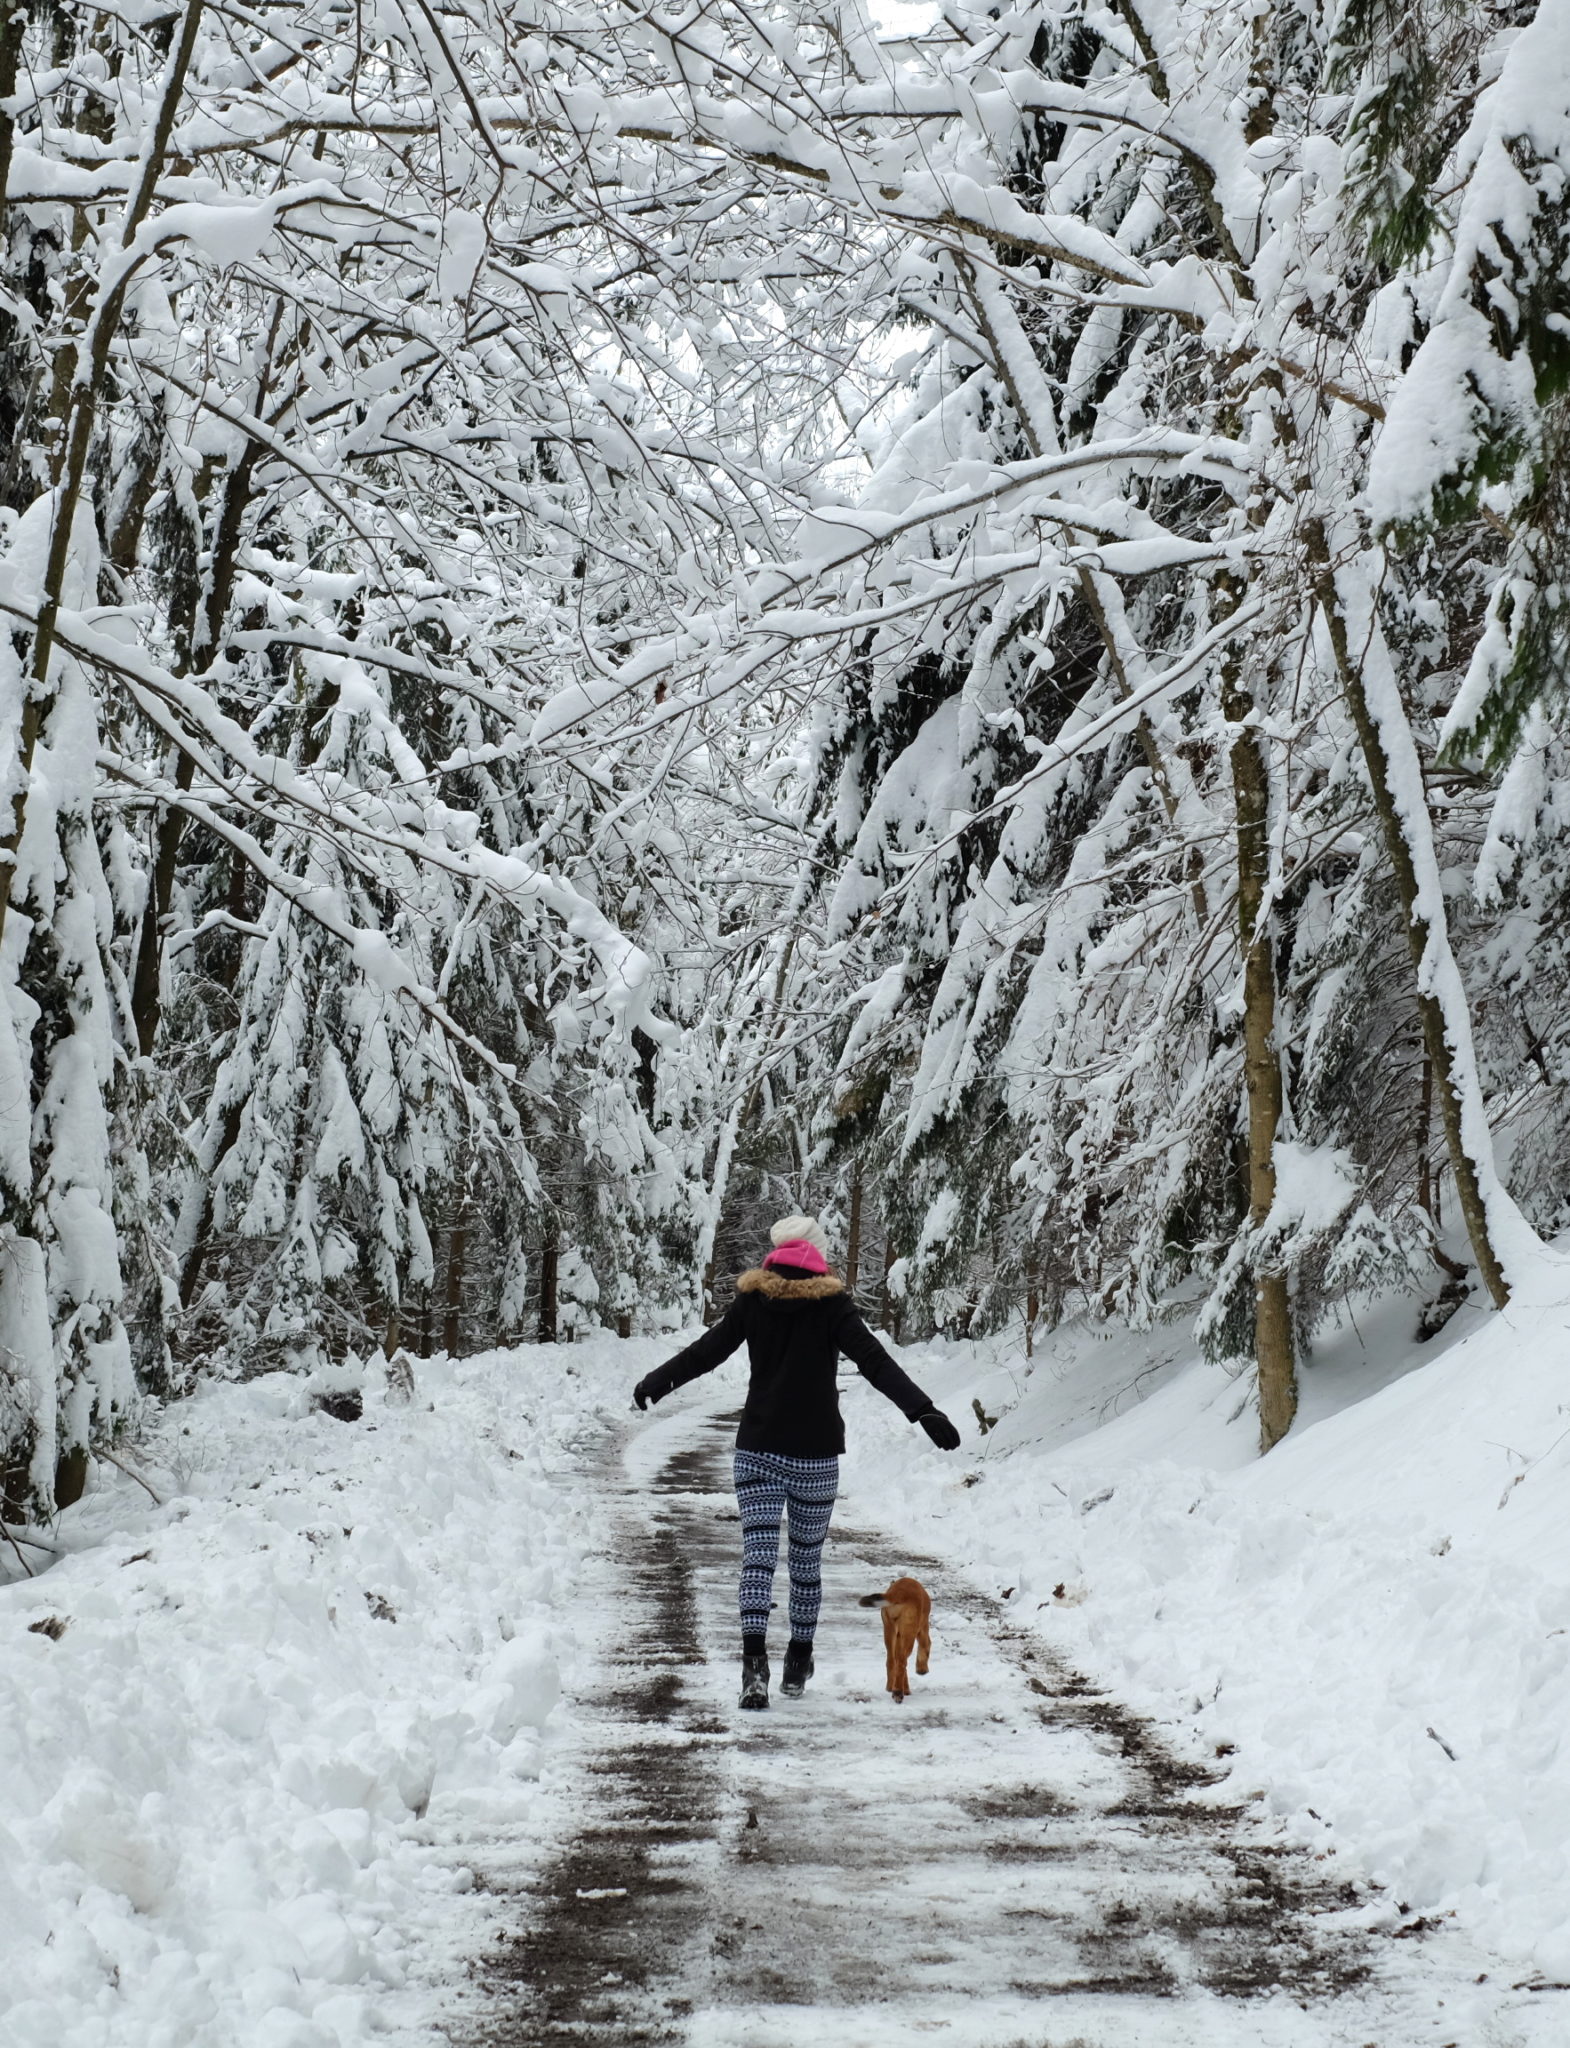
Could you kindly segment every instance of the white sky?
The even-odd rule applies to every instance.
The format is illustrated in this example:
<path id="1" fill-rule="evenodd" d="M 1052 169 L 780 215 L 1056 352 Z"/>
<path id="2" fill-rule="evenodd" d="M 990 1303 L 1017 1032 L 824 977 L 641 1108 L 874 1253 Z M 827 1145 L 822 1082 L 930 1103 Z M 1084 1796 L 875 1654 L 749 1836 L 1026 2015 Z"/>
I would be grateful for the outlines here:
<path id="1" fill-rule="evenodd" d="M 877 26 L 889 34 L 914 34 L 929 26 L 936 17 L 938 11 L 937 0 L 875 0 L 870 10 Z"/>

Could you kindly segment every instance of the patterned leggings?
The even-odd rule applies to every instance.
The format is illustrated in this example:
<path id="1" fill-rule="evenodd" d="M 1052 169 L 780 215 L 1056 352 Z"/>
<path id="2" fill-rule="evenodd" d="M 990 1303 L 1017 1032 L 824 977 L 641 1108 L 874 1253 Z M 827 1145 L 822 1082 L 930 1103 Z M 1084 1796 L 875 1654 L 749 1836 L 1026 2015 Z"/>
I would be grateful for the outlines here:
<path id="1" fill-rule="evenodd" d="M 839 1458 L 805 1459 L 737 1449 L 734 1460 L 734 1477 L 743 1533 L 743 1557 L 740 1577 L 739 1606 L 743 1634 L 767 1631 L 782 1519 L 788 1509 L 789 1618 L 793 1639 L 812 1641 L 821 1603 L 821 1554 L 837 1491 Z"/>

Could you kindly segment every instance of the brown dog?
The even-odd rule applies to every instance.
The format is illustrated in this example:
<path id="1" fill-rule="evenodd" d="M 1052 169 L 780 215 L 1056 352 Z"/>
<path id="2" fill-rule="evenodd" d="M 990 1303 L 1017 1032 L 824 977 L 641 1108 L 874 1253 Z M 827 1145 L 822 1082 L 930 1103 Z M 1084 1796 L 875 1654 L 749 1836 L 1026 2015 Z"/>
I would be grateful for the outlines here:
<path id="1" fill-rule="evenodd" d="M 899 1704 L 910 1692 L 907 1660 L 913 1645 L 917 1650 L 916 1674 L 925 1676 L 929 1668 L 931 1599 L 922 1584 L 911 1576 L 894 1580 L 885 1593 L 862 1596 L 861 1606 L 881 1608 L 886 1649 L 887 1689 Z"/>

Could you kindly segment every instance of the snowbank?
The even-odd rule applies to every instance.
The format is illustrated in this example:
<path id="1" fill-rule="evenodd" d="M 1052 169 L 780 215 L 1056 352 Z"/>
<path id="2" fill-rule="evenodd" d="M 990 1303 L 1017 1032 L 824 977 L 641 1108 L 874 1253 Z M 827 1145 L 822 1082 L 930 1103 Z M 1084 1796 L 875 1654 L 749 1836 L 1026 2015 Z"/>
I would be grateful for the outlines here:
<path id="1" fill-rule="evenodd" d="M 1307 1368 L 1301 1423 L 1268 1460 L 1255 1457 L 1257 1420 L 1244 1383 L 1167 1348 L 1080 1330 L 1063 1332 L 1030 1367 L 1010 1346 L 938 1346 L 909 1350 L 906 1364 L 964 1426 L 965 1444 L 947 1463 L 926 1454 L 876 1401 L 856 1405 L 846 1505 L 959 1562 L 1080 1665 L 1162 1723 L 1189 1754 L 1230 1757 L 1230 1793 L 1259 1794 L 1308 1835 L 1328 1824 L 1375 1878 L 1420 1912 L 1457 1912 L 1485 1944 L 1552 1980 L 1570 1979 L 1570 1306 L 1523 1307 L 1486 1317 L 1468 1310 L 1430 1347 L 1412 1343 L 1414 1304 L 1396 1304 L 1359 1320 Z M 981 1434 L 971 1400 L 998 1425 Z"/>
<path id="2" fill-rule="evenodd" d="M 392 1407 L 375 1387 L 355 1423 L 313 1412 L 303 1383 L 284 1374 L 211 1389 L 169 1411 L 134 1458 L 169 1503 L 161 1506 L 119 1474 L 62 1519 L 63 1560 L 0 1590 L 0 2040 L 17 2048 L 343 2048 L 372 2038 L 431 2039 L 397 1995 L 417 1959 L 465 1948 L 481 1918 L 450 1844 L 501 1826 L 528 1830 L 580 1644 L 568 1611 L 580 1561 L 594 1541 L 596 1503 L 565 1445 L 592 1432 L 606 1394 L 619 1412 L 645 1347 L 627 1344 L 490 1354 L 457 1364 L 422 1362 L 412 1404 Z"/>

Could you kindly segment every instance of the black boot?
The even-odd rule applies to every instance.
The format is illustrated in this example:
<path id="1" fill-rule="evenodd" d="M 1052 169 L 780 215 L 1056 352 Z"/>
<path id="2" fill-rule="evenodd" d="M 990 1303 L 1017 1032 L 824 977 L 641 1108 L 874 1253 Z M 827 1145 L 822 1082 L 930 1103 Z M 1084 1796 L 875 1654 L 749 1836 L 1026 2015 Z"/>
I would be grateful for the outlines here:
<path id="1" fill-rule="evenodd" d="M 814 1668 L 811 1643 L 792 1638 L 788 1644 L 785 1656 L 781 1684 L 782 1696 L 794 1698 L 802 1697 L 807 1679 L 813 1676 Z"/>
<path id="2" fill-rule="evenodd" d="M 744 1709 L 766 1709 L 769 1704 L 769 1684 L 770 1670 L 766 1653 L 743 1654 L 742 1665 L 742 1688 L 738 1705 Z"/>

